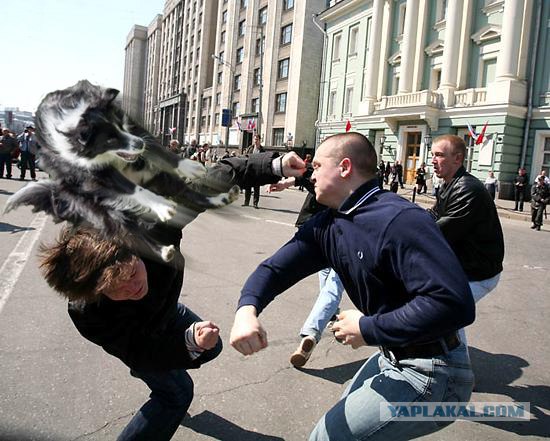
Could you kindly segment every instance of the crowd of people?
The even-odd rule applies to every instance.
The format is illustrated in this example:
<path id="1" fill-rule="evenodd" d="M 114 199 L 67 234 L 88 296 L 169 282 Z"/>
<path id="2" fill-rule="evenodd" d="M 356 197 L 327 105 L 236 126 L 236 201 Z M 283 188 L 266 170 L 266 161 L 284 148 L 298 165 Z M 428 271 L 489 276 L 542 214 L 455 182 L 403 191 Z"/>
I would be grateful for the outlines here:
<path id="1" fill-rule="evenodd" d="M 245 192 L 244 205 L 258 208 L 261 185 L 268 185 L 271 192 L 295 186 L 309 191 L 296 223 L 296 235 L 252 272 L 241 291 L 229 342 L 240 353 L 249 356 L 268 346 L 267 333 L 258 317 L 278 295 L 311 274 L 319 273 L 320 289 L 314 306 L 300 331 L 300 343 L 289 359 L 295 367 L 305 366 L 328 323 L 337 341 L 352 347 L 374 346 L 380 349 L 365 361 L 341 396 L 312 430 L 309 440 L 368 439 L 370 435 L 390 439 L 408 439 L 434 433 L 452 421 L 380 421 L 380 406 L 393 402 L 469 402 L 475 378 L 470 361 L 465 328 L 475 320 L 476 303 L 497 287 L 503 269 L 504 237 L 494 201 L 499 186 L 492 170 L 484 183 L 465 170 L 466 147 L 462 138 L 446 134 L 435 139 L 431 148 L 435 202 L 428 211 L 394 194 L 404 187 L 402 163 L 380 163 L 369 139 L 359 133 L 349 132 L 328 137 L 306 162 L 293 151 L 283 155 L 265 151 L 257 134 L 244 155 L 236 155 L 224 147 L 199 146 L 195 140 L 183 148 L 174 138 L 166 148 L 176 154 L 205 164 L 206 175 L 190 184 L 199 191 L 214 180 L 223 192 L 238 184 Z M 41 267 L 47 283 L 69 301 L 69 317 L 81 335 L 124 363 L 152 392 L 121 433 L 118 440 L 145 439 L 170 440 L 193 400 L 193 381 L 188 371 L 215 359 L 223 351 L 218 325 L 203 319 L 179 302 L 183 281 L 183 269 L 142 256 L 115 240 L 107 241 L 87 226 L 66 227 L 55 243 L 41 246 Z M 0 141 L 3 174 L 8 149 L 15 145 L 20 151 L 22 180 L 28 167 L 35 180 L 33 156 L 37 150 L 32 127 L 18 137 L 5 132 Z M 531 188 L 533 229 L 540 230 L 546 205 L 550 202 L 550 182 L 543 172 Z M 183 233 L 165 224 L 153 226 L 159 240 L 178 249 Z M 522 211 L 529 181 L 523 168 L 515 179 L 516 210 Z M 427 192 L 428 172 L 423 162 L 414 175 L 418 194 Z M 339 310 L 339 303 L 345 291 L 356 309 Z"/>
<path id="2" fill-rule="evenodd" d="M 36 181 L 36 157 L 39 147 L 36 141 L 33 126 L 27 126 L 22 133 L 18 135 L 6 128 L 2 129 L 0 139 L 0 178 L 12 179 L 13 165 L 14 162 L 18 163 L 20 170 L 19 180 L 25 181 L 27 169 L 29 171 L 32 181 Z"/>

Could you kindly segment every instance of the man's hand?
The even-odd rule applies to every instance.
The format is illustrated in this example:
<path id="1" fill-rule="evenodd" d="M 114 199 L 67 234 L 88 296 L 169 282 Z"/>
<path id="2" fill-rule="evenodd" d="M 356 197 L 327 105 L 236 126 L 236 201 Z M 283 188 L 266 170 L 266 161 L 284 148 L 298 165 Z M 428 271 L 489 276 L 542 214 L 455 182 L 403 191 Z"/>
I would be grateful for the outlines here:
<path id="1" fill-rule="evenodd" d="M 332 331 L 334 332 L 335 338 L 344 344 L 351 345 L 353 349 L 356 349 L 367 344 L 364 340 L 360 331 L 359 322 L 360 318 L 364 316 L 360 311 L 354 310 L 346 310 L 337 315 L 337 320 L 332 327 Z"/>
<path id="2" fill-rule="evenodd" d="M 230 343 L 236 350 L 244 355 L 250 355 L 268 346 L 267 338 L 267 334 L 261 325 L 257 317 L 255 306 L 247 305 L 240 308 L 236 313 L 233 327 L 231 331 L 230 339 Z"/>
<path id="3" fill-rule="evenodd" d="M 196 344 L 201 348 L 207 350 L 214 348 L 218 341 L 219 337 L 219 327 L 214 323 L 210 321 L 195 322 L 194 332 L 194 336 Z"/>
<path id="4" fill-rule="evenodd" d="M 269 185 L 268 189 L 268 193 L 282 191 L 294 185 L 295 184 L 295 180 L 294 176 L 289 178 L 285 178 L 276 183 L 272 184 Z"/>
<path id="5" fill-rule="evenodd" d="M 306 170 L 306 163 L 294 152 L 289 152 L 284 155 L 282 159 L 282 171 L 284 176 L 289 177 L 298 177 L 303 175 Z"/>

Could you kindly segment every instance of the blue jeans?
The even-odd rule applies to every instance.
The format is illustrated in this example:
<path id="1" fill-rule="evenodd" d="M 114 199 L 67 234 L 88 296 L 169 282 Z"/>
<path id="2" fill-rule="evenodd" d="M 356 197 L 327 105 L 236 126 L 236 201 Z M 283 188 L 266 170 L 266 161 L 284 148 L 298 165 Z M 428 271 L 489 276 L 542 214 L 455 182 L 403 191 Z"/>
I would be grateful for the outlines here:
<path id="1" fill-rule="evenodd" d="M 484 297 L 496 287 L 499 281 L 501 272 L 495 276 L 491 278 L 479 281 L 470 281 L 469 284 L 475 303 L 479 301 Z M 461 341 L 467 346 L 467 340 L 464 327 L 458 330 L 458 333 Z"/>
<path id="2" fill-rule="evenodd" d="M 320 291 L 317 299 L 309 315 L 304 323 L 300 332 L 300 336 L 314 336 L 318 342 L 331 317 L 338 312 L 339 305 L 341 301 L 344 288 L 340 279 L 336 272 L 332 268 L 327 268 L 322 270 L 318 273 L 320 285 Z"/>
<path id="3" fill-rule="evenodd" d="M 178 369 L 163 371 L 141 371 L 132 369 L 130 372 L 132 376 L 139 378 L 147 384 L 151 391 L 148 401 L 141 407 L 118 437 L 118 441 L 136 440 L 145 441 L 159 441 L 170 440 L 184 417 L 193 399 L 193 381 L 185 369 Z M 174 321 L 170 324 L 166 333 L 168 339 L 170 335 L 170 327 L 174 330 L 186 329 L 194 322 L 202 320 L 183 304 L 178 304 L 178 314 Z M 222 349 L 222 343 L 219 339 L 216 347 L 203 353 L 198 359 L 203 363 L 207 362 L 218 356 Z M 185 345 L 184 340 L 181 345 Z"/>
<path id="4" fill-rule="evenodd" d="M 447 421 L 401 421 L 397 418 L 381 418 L 380 404 L 395 402 L 469 402 L 473 385 L 473 375 L 465 346 L 463 344 L 445 355 L 424 359 L 403 359 L 395 365 L 379 352 L 370 357 L 353 378 L 339 401 L 319 421 L 310 436 L 310 441 L 369 440 L 407 440 L 426 435 L 436 431 L 451 423 Z"/>

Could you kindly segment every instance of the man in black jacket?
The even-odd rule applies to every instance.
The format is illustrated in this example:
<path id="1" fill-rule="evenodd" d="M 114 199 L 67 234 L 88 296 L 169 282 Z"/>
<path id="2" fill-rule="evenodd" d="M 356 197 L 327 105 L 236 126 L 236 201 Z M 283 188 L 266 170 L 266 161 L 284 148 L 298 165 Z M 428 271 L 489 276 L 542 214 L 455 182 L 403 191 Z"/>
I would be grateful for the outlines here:
<path id="1" fill-rule="evenodd" d="M 202 320 L 184 305 L 178 303 L 183 280 L 183 269 L 130 252 L 120 244 L 102 240 L 94 230 L 80 228 L 65 231 L 55 245 L 42 249 L 42 267 L 45 278 L 51 286 L 69 300 L 69 315 L 75 326 L 84 338 L 100 346 L 108 353 L 118 358 L 130 368 L 131 375 L 144 381 L 151 390 L 150 398 L 135 415 L 119 436 L 118 440 L 169 440 L 177 429 L 193 399 L 193 382 L 186 369 L 199 367 L 217 356 L 222 348 L 218 327 L 214 323 Z M 233 158 L 222 161 L 209 169 L 206 175 L 195 184 L 200 190 L 224 192 L 233 185 L 275 183 L 282 176 L 303 174 L 305 163 L 292 151 L 282 158 L 272 153 L 252 155 L 248 158 Z M 174 245 L 178 250 L 182 235 L 181 230 L 158 224 L 155 228 L 156 237 L 165 245 Z"/>
<path id="2" fill-rule="evenodd" d="M 464 169 L 463 164 L 466 153 L 466 147 L 462 138 L 454 135 L 444 135 L 435 139 L 432 148 L 434 173 L 445 181 L 436 203 L 429 211 L 435 219 L 444 236 L 457 256 L 468 278 L 474 299 L 477 302 L 496 287 L 503 268 L 504 246 L 503 233 L 494 202 L 482 183 Z M 461 337 L 466 344 L 465 333 L 461 329 Z"/>
<path id="3" fill-rule="evenodd" d="M 518 211 L 522 212 L 524 203 L 525 195 L 529 181 L 526 172 L 525 168 L 520 168 L 514 180 L 514 192 L 515 206 L 514 211 Z"/>
<path id="4" fill-rule="evenodd" d="M 545 175 L 540 175 L 537 182 L 532 186 L 531 195 L 531 202 L 532 224 L 531 228 L 540 231 L 541 227 L 543 224 L 543 215 L 546 209 L 546 207 L 550 202 L 550 186 L 545 183 Z"/>

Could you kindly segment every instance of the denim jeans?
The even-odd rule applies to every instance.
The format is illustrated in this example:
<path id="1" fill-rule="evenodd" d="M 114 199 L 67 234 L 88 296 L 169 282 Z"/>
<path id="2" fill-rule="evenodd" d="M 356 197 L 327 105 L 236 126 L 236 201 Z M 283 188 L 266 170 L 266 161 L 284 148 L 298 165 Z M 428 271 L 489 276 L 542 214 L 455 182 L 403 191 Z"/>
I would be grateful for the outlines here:
<path id="1" fill-rule="evenodd" d="M 130 372 L 132 376 L 139 378 L 147 384 L 151 391 L 148 401 L 142 406 L 116 440 L 121 441 L 133 440 L 158 441 L 170 440 L 184 417 L 193 399 L 193 381 L 185 369 L 178 369 L 162 371 L 141 371 L 132 369 Z M 178 314 L 174 321 L 168 325 L 173 329 L 186 329 L 194 322 L 202 320 L 183 304 L 178 304 Z M 218 356 L 222 349 L 221 339 L 213 349 L 203 352 L 199 358 L 202 363 L 207 362 Z M 168 338 L 171 330 L 166 330 Z M 181 345 L 185 345 L 184 340 Z"/>
<path id="2" fill-rule="evenodd" d="M 469 284 L 475 303 L 478 302 L 496 287 L 499 281 L 501 272 L 495 276 L 491 278 L 479 281 L 470 281 Z M 458 330 L 458 333 L 461 341 L 467 346 L 467 340 L 464 327 Z"/>
<path id="3" fill-rule="evenodd" d="M 327 268 L 322 270 L 318 273 L 320 285 L 320 291 L 317 299 L 309 315 L 304 323 L 300 332 L 300 336 L 314 336 L 318 342 L 320 339 L 323 331 L 333 315 L 337 313 L 344 289 L 341 280 L 333 269 Z"/>
<path id="4" fill-rule="evenodd" d="M 394 364 L 379 352 L 370 357 L 353 378 L 339 401 L 319 421 L 310 436 L 310 441 L 371 440 L 407 440 L 426 435 L 441 429 L 452 422 L 448 421 L 401 421 L 397 418 L 381 418 L 380 405 L 385 403 L 400 402 L 414 403 L 419 402 L 469 402 L 473 385 L 473 375 L 465 346 L 462 344 L 445 355 L 424 359 L 406 359 Z"/>

